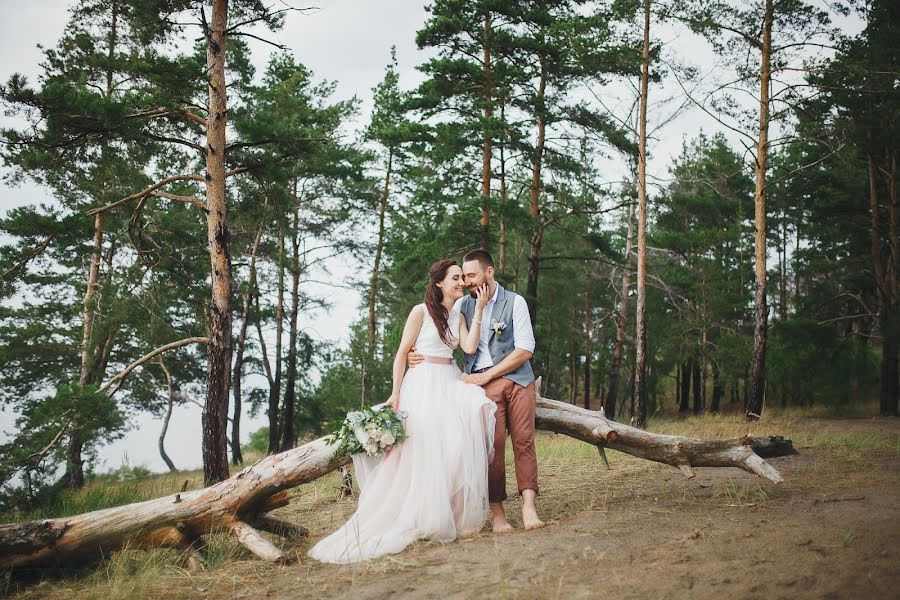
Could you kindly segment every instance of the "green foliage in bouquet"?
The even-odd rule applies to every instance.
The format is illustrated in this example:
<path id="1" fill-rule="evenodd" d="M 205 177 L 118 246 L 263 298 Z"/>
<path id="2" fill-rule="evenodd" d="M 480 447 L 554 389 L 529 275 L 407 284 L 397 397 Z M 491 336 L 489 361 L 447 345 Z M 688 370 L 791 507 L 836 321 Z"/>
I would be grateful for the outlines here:
<path id="1" fill-rule="evenodd" d="M 370 456 L 380 455 L 395 445 L 401 443 L 406 437 L 402 421 L 408 416 L 404 410 L 396 413 L 390 407 L 384 407 L 376 410 L 371 407 L 365 407 L 361 410 L 350 412 L 328 439 L 328 445 L 339 444 L 335 457 L 358 454 L 364 452 Z"/>

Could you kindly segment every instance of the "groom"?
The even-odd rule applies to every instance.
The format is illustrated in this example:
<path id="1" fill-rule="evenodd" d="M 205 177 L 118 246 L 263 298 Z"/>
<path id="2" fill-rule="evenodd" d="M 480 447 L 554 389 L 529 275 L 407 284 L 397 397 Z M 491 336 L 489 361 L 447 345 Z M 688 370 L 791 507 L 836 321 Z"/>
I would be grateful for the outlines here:
<path id="1" fill-rule="evenodd" d="M 507 427 L 512 438 L 517 486 L 523 500 L 522 516 L 525 529 L 529 530 L 545 526 L 536 513 L 535 501 L 538 491 L 536 454 L 534 441 L 535 419 L 535 386 L 533 372 L 529 361 L 536 346 L 528 309 L 524 298 L 501 287 L 495 280 L 494 261 L 487 251 L 478 249 L 470 252 L 464 257 L 462 269 L 465 283 L 471 294 L 460 299 L 455 307 L 465 317 L 468 327 L 472 327 L 475 308 L 475 290 L 487 283 L 489 300 L 483 311 L 479 345 L 474 355 L 463 354 L 464 381 L 483 387 L 487 396 L 496 403 L 496 426 L 494 440 L 494 458 L 488 469 L 489 498 L 494 532 L 511 532 L 502 503 L 506 498 L 505 446 Z M 409 354 L 410 366 L 421 362 L 419 354 Z"/>

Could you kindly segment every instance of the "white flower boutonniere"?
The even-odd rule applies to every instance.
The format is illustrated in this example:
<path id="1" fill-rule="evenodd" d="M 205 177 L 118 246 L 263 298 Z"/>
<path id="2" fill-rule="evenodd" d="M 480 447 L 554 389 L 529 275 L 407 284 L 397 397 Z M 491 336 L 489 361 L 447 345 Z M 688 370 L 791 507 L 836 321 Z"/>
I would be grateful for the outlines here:
<path id="1" fill-rule="evenodd" d="M 507 324 L 505 321 L 499 321 L 492 319 L 491 323 L 491 327 L 495 335 L 497 335 L 506 328 Z"/>

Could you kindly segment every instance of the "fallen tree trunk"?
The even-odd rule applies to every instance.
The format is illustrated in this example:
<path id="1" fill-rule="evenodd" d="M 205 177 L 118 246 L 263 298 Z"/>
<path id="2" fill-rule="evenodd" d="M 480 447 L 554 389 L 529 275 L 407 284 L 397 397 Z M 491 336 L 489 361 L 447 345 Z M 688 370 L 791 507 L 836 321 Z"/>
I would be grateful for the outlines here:
<path id="1" fill-rule="evenodd" d="M 336 445 L 328 445 L 323 437 L 286 452 L 266 457 L 224 481 L 206 488 L 139 503 L 67 517 L 0 526 L 0 569 L 59 564 L 105 554 L 124 547 L 135 548 L 170 547 L 180 549 L 190 568 L 198 568 L 203 564 L 197 548 L 202 545 L 202 536 L 214 531 L 229 532 L 254 555 L 269 561 L 284 562 L 286 556 L 277 546 L 260 534 L 259 529 L 282 536 L 304 534 L 303 528 L 266 513 L 289 503 L 287 489 L 316 479 L 350 462 L 350 457 L 335 457 Z M 794 453 L 790 441 L 779 438 L 705 440 L 650 433 L 606 419 L 602 413 L 539 397 L 537 401 L 536 424 L 539 429 L 562 433 L 597 446 L 605 462 L 604 448 L 611 448 L 639 457 L 679 467 L 686 476 L 693 477 L 693 467 L 736 467 L 777 483 L 783 481 L 778 472 L 754 451 L 752 444 L 756 443 L 772 456 Z"/>

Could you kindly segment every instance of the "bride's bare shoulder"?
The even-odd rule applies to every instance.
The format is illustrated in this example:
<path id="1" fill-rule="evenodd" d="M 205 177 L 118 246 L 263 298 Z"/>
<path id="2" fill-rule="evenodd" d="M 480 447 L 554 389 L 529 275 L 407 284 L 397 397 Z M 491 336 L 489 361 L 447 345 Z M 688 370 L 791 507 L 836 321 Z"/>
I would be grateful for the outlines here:
<path id="1" fill-rule="evenodd" d="M 408 322 L 417 322 L 421 323 L 424 319 L 424 317 L 427 312 L 427 308 L 424 303 L 420 303 L 412 307 L 412 308 L 408 316 Z"/>

